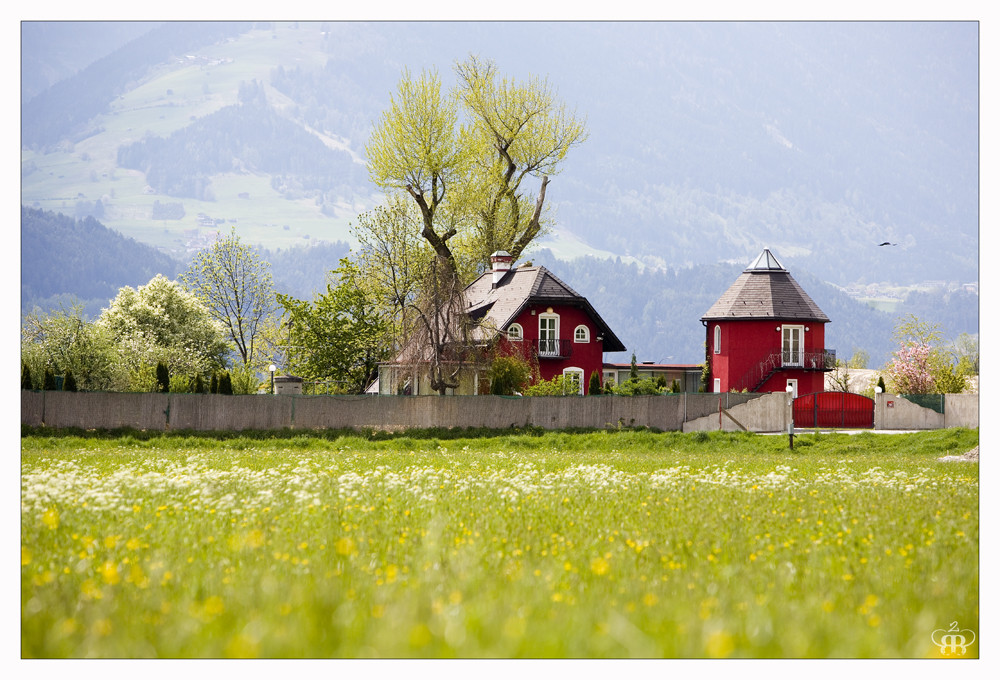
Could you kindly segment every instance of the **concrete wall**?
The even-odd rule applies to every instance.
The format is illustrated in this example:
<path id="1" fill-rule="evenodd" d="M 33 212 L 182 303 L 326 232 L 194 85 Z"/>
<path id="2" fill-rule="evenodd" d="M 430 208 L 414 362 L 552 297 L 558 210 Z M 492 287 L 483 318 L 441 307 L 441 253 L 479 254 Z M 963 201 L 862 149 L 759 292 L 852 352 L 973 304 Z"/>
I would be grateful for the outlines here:
<path id="1" fill-rule="evenodd" d="M 945 424 L 945 416 L 932 409 L 926 408 L 909 401 L 898 395 L 883 393 L 877 393 L 875 401 L 875 417 L 874 424 L 876 430 L 918 430 L 943 428 Z"/>
<path id="2" fill-rule="evenodd" d="M 881 393 L 875 395 L 875 429 L 896 430 L 916 430 L 960 427 L 979 428 L 979 394 L 944 394 L 944 414 L 909 401 L 898 395 Z"/>
<path id="3" fill-rule="evenodd" d="M 739 404 L 735 404 L 728 408 L 722 407 L 750 432 L 777 432 L 786 431 L 790 413 L 787 394 L 781 392 L 758 394 L 758 398 Z M 716 412 L 683 423 L 682 432 L 705 431 L 737 431 L 741 429 L 737 423 L 716 409 Z"/>
<path id="4" fill-rule="evenodd" d="M 979 394 L 945 394 L 945 428 L 960 427 L 979 428 Z"/>
<path id="5" fill-rule="evenodd" d="M 620 426 L 689 431 L 720 429 L 719 408 L 726 409 L 736 420 L 753 432 L 781 432 L 787 429 L 789 415 L 785 393 L 745 394 L 688 393 L 675 395 L 574 397 L 425 396 L 415 397 L 392 396 L 208 395 L 139 393 L 131 394 L 21 391 L 21 424 L 92 429 L 132 428 L 142 430 L 213 430 L 228 431 L 281 429 L 356 429 L 371 428 L 397 431 L 418 428 L 500 428 L 536 426 L 548 429 L 601 428 Z M 978 395 L 946 395 L 944 415 L 894 395 L 878 394 L 875 409 L 875 429 L 933 429 L 947 427 L 978 427 Z M 733 421 L 722 415 L 721 430 L 739 430 Z"/>
<path id="6" fill-rule="evenodd" d="M 29 391 L 21 390 L 21 422 L 23 425 L 36 426 L 41 426 L 44 422 L 44 398 L 45 392 L 39 391 Z"/>
<path id="7" fill-rule="evenodd" d="M 686 420 L 718 412 L 720 401 L 726 409 L 762 396 L 749 394 L 686 394 L 621 397 L 612 396 L 511 398 L 495 396 L 352 396 L 132 394 L 41 392 L 22 391 L 22 424 L 105 429 L 124 427 L 151 430 L 228 430 L 372 428 L 394 430 L 441 427 L 507 428 L 517 426 L 537 426 L 549 429 L 643 426 L 664 430 L 680 430 Z"/>
<path id="8" fill-rule="evenodd" d="M 285 395 L 229 395 L 207 394 L 171 394 L 169 420 L 152 429 L 165 429 L 218 430 L 255 430 L 278 429 L 291 426 L 291 412 L 293 396 Z"/>
<path id="9" fill-rule="evenodd" d="M 162 430 L 166 422 L 169 399 L 170 395 L 153 393 L 109 393 L 91 394 L 55 391 L 27 392 L 22 390 L 22 423 L 35 425 L 40 424 L 58 428 L 75 427 L 85 429 L 106 429 L 125 428 Z M 26 414 L 32 422 L 25 420 Z"/>

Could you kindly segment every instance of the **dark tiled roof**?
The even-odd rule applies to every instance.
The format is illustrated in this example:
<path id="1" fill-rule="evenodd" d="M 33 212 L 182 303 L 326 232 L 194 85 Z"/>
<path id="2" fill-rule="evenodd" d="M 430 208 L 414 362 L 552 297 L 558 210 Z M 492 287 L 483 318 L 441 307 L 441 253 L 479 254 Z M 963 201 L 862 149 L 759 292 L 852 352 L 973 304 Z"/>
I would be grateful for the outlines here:
<path id="1" fill-rule="evenodd" d="M 767 249 L 748 267 L 702 317 L 703 321 L 725 319 L 750 319 L 771 318 L 783 320 L 803 320 L 829 322 L 829 318 L 779 263 Z"/>
<path id="2" fill-rule="evenodd" d="M 506 273 L 494 289 L 492 282 L 494 273 L 488 270 L 466 288 L 465 293 L 469 306 L 468 312 L 473 318 L 482 319 L 481 326 L 487 333 L 504 330 L 527 304 L 565 304 L 582 308 L 593 318 L 604 338 L 604 352 L 624 351 L 625 347 L 586 299 L 557 277 L 543 266 L 515 268 Z"/>

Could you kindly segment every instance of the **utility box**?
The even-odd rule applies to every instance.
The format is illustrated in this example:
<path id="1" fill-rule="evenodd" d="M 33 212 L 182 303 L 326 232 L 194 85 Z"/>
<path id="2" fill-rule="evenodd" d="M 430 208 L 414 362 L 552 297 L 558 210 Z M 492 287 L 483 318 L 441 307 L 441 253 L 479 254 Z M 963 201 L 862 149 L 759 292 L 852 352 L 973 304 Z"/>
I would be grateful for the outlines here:
<path id="1" fill-rule="evenodd" d="M 304 379 L 300 377 L 288 375 L 275 375 L 274 382 L 275 394 L 282 394 L 301 395 L 303 386 Z"/>

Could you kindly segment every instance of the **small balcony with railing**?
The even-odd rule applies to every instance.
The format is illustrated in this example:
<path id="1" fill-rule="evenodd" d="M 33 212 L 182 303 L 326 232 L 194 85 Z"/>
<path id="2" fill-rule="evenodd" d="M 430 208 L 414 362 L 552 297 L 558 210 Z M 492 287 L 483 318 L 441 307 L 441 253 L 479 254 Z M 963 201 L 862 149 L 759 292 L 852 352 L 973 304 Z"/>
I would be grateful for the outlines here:
<path id="1" fill-rule="evenodd" d="M 547 338 L 543 338 L 533 341 L 533 347 L 537 356 L 541 359 L 563 359 L 572 356 L 573 340 L 568 340 Z"/>

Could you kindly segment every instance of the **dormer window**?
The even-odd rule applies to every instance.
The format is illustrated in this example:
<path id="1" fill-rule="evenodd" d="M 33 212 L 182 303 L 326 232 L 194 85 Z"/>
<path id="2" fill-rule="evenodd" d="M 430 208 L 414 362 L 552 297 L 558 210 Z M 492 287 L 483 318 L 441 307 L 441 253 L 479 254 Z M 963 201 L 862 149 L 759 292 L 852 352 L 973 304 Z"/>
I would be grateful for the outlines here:
<path id="1" fill-rule="evenodd" d="M 588 343 L 590 340 L 590 333 L 588 327 L 581 325 L 576 327 L 574 334 L 574 342 L 579 343 Z"/>
<path id="2" fill-rule="evenodd" d="M 507 333 L 507 337 L 509 341 L 519 342 L 523 340 L 523 329 L 521 325 L 517 323 L 512 323 L 508 328 Z"/>

